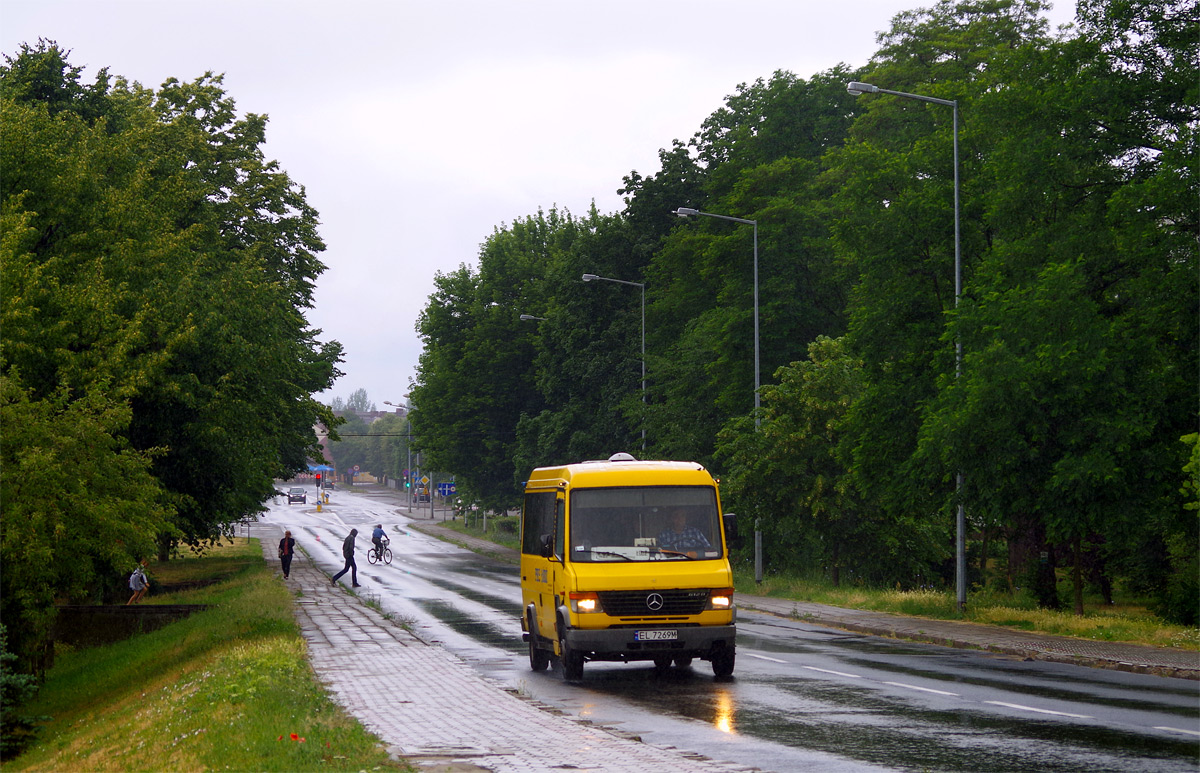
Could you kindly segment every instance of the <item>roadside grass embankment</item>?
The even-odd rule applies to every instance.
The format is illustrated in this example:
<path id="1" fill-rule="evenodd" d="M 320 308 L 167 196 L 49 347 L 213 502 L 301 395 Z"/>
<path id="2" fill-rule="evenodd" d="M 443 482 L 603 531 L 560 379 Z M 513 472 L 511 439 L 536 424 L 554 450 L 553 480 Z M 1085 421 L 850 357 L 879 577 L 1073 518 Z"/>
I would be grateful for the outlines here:
<path id="1" fill-rule="evenodd" d="M 832 585 L 826 578 L 779 575 L 764 577 L 762 584 L 755 584 L 752 569 L 735 568 L 735 590 L 740 593 L 938 620 L 956 620 L 1004 627 L 1039 633 L 1075 637 L 1083 639 L 1131 643 L 1196 651 L 1200 649 L 1200 628 L 1171 624 L 1154 615 L 1145 599 L 1116 599 L 1113 605 L 1107 605 L 1098 597 L 1085 597 L 1084 616 L 1076 616 L 1071 610 L 1041 610 L 1030 596 L 981 589 L 970 594 L 965 615 L 958 611 L 954 592 L 946 590 L 901 590 Z"/>
<path id="2" fill-rule="evenodd" d="M 151 566 L 152 589 L 146 603 L 209 604 L 209 608 L 152 632 L 106 646 L 59 652 L 37 696 L 21 713 L 52 717 L 41 726 L 36 742 L 21 755 L 5 762 L 4 770 L 171 771 L 210 770 L 257 771 L 412 771 L 411 766 L 391 759 L 379 740 L 332 702 L 306 661 L 306 646 L 292 615 L 290 592 L 263 559 L 258 541 L 241 538 L 198 557 L 190 555 Z M 207 582 L 193 589 L 155 595 L 156 588 Z"/>
<path id="3" fill-rule="evenodd" d="M 1039 609 L 1031 596 L 990 590 L 976 590 L 970 595 L 966 615 L 959 613 L 953 591 L 940 590 L 902 590 L 833 585 L 827 578 L 778 575 L 765 577 L 762 584 L 754 583 L 752 569 L 737 567 L 735 571 L 735 589 L 740 593 L 923 618 L 972 622 L 1046 634 L 1200 651 L 1200 628 L 1170 624 L 1151 612 L 1149 602 L 1144 599 L 1118 597 L 1110 607 L 1100 597 L 1085 597 L 1085 616 L 1079 617 L 1069 610 L 1058 611 Z M 516 550 L 520 549 L 517 518 L 508 516 L 488 518 L 486 534 L 482 528 L 482 518 L 447 520 L 438 524 L 463 534 L 484 539 Z"/>

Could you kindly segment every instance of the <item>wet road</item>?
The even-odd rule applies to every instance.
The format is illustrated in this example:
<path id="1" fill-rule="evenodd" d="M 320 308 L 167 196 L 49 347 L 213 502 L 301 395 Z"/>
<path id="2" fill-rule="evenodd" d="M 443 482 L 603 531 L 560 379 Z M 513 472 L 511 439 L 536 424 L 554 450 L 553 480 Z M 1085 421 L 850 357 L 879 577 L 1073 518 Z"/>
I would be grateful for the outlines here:
<path id="1" fill-rule="evenodd" d="M 715 681 L 707 662 L 658 674 L 651 664 L 588 663 L 582 685 L 565 685 L 555 671 L 532 673 L 520 635 L 520 594 L 516 569 L 404 528 L 408 519 L 389 502 L 339 491 L 326 512 L 280 502 L 267 517 L 291 528 L 314 561 L 331 572 L 341 569 L 341 542 L 351 526 L 359 528 L 359 591 L 411 625 L 424 639 L 440 642 L 493 679 L 558 709 L 638 735 L 647 742 L 674 746 L 769 771 L 931 770 L 936 771 L 1195 771 L 1200 769 L 1200 687 L 1196 682 L 1055 664 L 856 635 L 744 610 L 739 614 L 738 660 L 733 680 Z M 365 556 L 371 526 L 381 521 L 391 537 L 395 559 L 391 566 L 370 566 Z"/>

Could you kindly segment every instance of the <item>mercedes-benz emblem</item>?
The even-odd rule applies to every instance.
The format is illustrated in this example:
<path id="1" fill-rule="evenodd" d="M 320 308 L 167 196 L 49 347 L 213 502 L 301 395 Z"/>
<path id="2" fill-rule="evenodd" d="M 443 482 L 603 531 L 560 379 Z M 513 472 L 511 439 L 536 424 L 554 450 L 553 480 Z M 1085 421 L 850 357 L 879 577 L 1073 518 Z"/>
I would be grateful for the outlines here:
<path id="1" fill-rule="evenodd" d="M 645 602 L 648 609 L 652 611 L 657 611 L 661 610 L 664 604 L 664 600 L 661 594 L 656 592 L 648 595 Z"/>

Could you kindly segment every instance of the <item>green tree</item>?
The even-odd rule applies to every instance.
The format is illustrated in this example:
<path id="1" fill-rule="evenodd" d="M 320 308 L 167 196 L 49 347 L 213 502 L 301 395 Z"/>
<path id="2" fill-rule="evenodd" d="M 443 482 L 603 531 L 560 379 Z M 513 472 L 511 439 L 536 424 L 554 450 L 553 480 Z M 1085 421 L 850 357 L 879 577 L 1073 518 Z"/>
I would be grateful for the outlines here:
<path id="1" fill-rule="evenodd" d="M 532 467 L 607 457 L 619 451 L 641 454 L 641 429 L 646 426 L 642 384 L 642 291 L 635 286 L 601 281 L 583 283 L 581 276 L 588 273 L 628 282 L 641 282 L 630 229 L 620 215 L 601 216 L 593 209 L 570 237 L 551 253 L 543 284 L 554 289 L 545 302 L 545 322 L 538 323 L 534 340 L 537 351 L 535 364 L 542 408 L 538 413 L 526 412 L 519 423 L 516 480 L 523 481 Z M 647 318 L 646 374 L 652 380 L 656 361 L 649 348 L 649 322 Z M 645 287 L 647 304 L 653 288 Z"/>
<path id="2" fill-rule="evenodd" d="M 101 577 L 124 576 L 156 540 L 162 558 L 176 539 L 197 546 L 224 533 L 273 494 L 272 479 L 301 469 L 317 450 L 313 424 L 333 418 L 310 397 L 336 378 L 341 346 L 320 343 L 303 318 L 320 265 L 315 213 L 304 201 L 303 192 L 261 154 L 265 117 L 238 118 L 217 77 L 208 74 L 189 85 L 170 80 L 157 93 L 101 73 L 87 86 L 58 45 L 45 41 L 24 47 L 0 69 L 0 222 L 0 287 L 3 293 L 0 358 L 6 433 L 4 448 L 3 601 L 5 618 L 24 622 L 13 630 L 14 649 L 28 657 L 48 625 L 51 598 L 84 598 L 106 586 Z M 19 432 L 40 432 L 17 444 Z"/>
<path id="3" fill-rule="evenodd" d="M 418 320 L 418 331 L 425 343 L 412 395 L 414 442 L 424 455 L 425 467 L 455 474 L 461 495 L 489 507 L 506 507 L 520 496 L 513 465 L 517 423 L 522 415 L 540 413 L 543 402 L 534 384 L 533 329 L 518 320 L 521 313 L 542 308 L 548 291 L 543 278 L 553 255 L 572 240 L 579 226 L 571 215 L 553 210 L 514 222 L 508 229 L 498 229 L 481 249 L 477 273 L 464 266 L 450 274 L 439 274 L 435 281 L 438 288 Z"/>
<path id="4" fill-rule="evenodd" d="M 693 140 L 699 163 L 705 171 L 703 195 L 675 204 L 758 221 L 758 281 L 760 378 L 765 384 L 777 368 L 806 356 L 806 345 L 818 335 L 840 335 L 845 329 L 846 286 L 835 267 L 828 227 L 829 190 L 821 160 L 825 152 L 841 144 L 857 106 L 844 89 L 848 71 L 839 67 L 806 80 L 778 71 L 769 81 L 740 86 L 724 107 L 713 114 Z M 662 353 L 662 365 L 657 367 L 651 425 L 659 451 L 671 456 L 710 461 L 717 430 L 731 417 L 751 412 L 754 400 L 755 245 L 753 227 L 702 217 L 689 226 L 676 228 L 645 272 L 655 290 L 652 312 L 653 350 Z"/>
<path id="5" fill-rule="evenodd" d="M 853 437 L 853 468 L 860 494 L 884 509 L 890 519 L 924 518 L 940 525 L 942 553 L 948 556 L 953 535 L 954 465 L 929 469 L 914 457 L 929 407 L 938 394 L 939 375 L 954 373 L 954 341 L 945 337 L 948 315 L 954 310 L 954 216 L 953 111 L 906 98 L 863 97 L 865 111 L 855 122 L 846 145 L 829 153 L 829 180 L 837 180 L 834 232 L 839 257 L 853 285 L 848 305 L 850 349 L 864 362 L 866 387 L 847 420 L 847 433 Z M 983 192 L 978 159 L 989 159 L 988 146 L 977 138 L 982 124 L 974 116 L 977 96 L 993 87 L 992 68 L 1023 46 L 1047 44 L 1039 2 L 940 2 L 931 8 L 898 14 L 862 79 L 889 89 L 959 101 L 962 193 L 962 260 L 967 294 L 978 255 L 987 249 L 987 230 L 981 223 Z"/>

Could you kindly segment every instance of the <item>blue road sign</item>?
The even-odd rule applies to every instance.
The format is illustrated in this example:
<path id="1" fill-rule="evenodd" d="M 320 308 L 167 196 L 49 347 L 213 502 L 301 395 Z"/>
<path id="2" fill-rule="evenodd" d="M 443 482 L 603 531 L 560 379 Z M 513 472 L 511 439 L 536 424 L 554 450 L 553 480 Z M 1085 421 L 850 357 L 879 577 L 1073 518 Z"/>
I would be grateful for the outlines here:
<path id="1" fill-rule="evenodd" d="M 437 492 L 439 496 L 445 497 L 454 495 L 456 492 L 456 482 L 449 482 L 447 483 L 441 483 L 437 484 Z"/>

